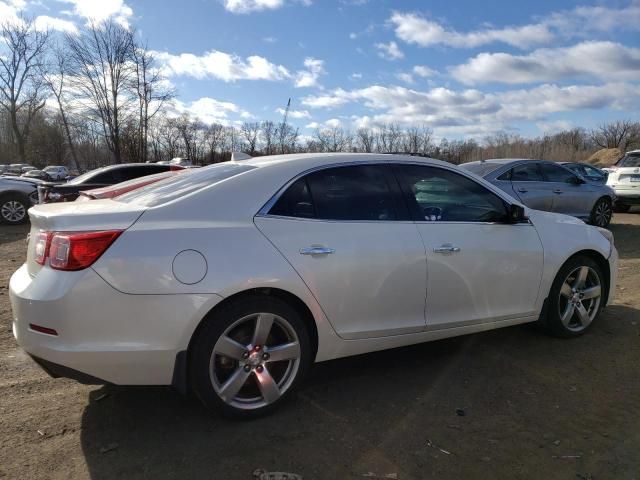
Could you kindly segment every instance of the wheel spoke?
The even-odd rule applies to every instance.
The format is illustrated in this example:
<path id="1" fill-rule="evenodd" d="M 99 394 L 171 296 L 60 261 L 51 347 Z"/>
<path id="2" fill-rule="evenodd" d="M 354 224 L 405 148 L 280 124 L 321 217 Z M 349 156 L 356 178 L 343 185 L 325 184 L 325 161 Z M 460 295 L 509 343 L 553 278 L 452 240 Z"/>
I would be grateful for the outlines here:
<path id="1" fill-rule="evenodd" d="M 568 303 L 564 311 L 561 316 L 561 320 L 563 324 L 563 325 L 568 326 L 573 316 L 575 310 L 575 306 L 571 303 Z"/>
<path id="2" fill-rule="evenodd" d="M 242 355 L 248 350 L 243 345 L 239 343 L 227 336 L 225 334 L 219 338 L 214 350 L 216 354 L 222 355 L 228 357 L 232 359 L 238 360 L 242 359 Z"/>
<path id="3" fill-rule="evenodd" d="M 300 355 L 300 346 L 298 342 L 291 342 L 293 343 L 284 344 L 269 348 L 268 351 L 269 357 L 269 361 L 273 362 L 276 361 L 290 360 L 298 358 Z"/>
<path id="4" fill-rule="evenodd" d="M 258 385 L 264 399 L 267 403 L 272 403 L 276 401 L 280 396 L 280 391 L 276 383 L 273 378 L 270 374 L 267 368 L 263 368 L 262 372 L 255 371 L 256 376 L 258 380 Z"/>
<path id="5" fill-rule="evenodd" d="M 578 303 L 576 306 L 575 310 L 577 313 L 579 319 L 582 326 L 585 327 L 591 322 L 591 319 L 586 309 L 582 303 Z"/>
<path id="6" fill-rule="evenodd" d="M 562 284 L 561 291 L 560 290 L 561 295 L 568 298 L 572 297 L 573 293 L 571 286 L 566 282 Z"/>
<path id="7" fill-rule="evenodd" d="M 252 341 L 252 345 L 265 345 L 273 324 L 274 320 L 274 315 L 266 313 L 262 313 L 257 317 L 256 322 L 255 329 Z"/>
<path id="8" fill-rule="evenodd" d="M 584 287 L 589 271 L 589 267 L 585 266 L 582 266 L 575 280 L 574 284 L 574 288 L 580 288 Z"/>
<path id="9" fill-rule="evenodd" d="M 583 298 L 584 300 L 597 298 L 601 296 L 601 289 L 600 285 L 597 285 L 583 290 Z"/>
<path id="10" fill-rule="evenodd" d="M 243 368 L 238 368 L 231 376 L 222 386 L 219 393 L 220 397 L 227 402 L 231 402 L 238 393 L 242 387 L 245 383 L 251 372 L 245 372 Z"/>

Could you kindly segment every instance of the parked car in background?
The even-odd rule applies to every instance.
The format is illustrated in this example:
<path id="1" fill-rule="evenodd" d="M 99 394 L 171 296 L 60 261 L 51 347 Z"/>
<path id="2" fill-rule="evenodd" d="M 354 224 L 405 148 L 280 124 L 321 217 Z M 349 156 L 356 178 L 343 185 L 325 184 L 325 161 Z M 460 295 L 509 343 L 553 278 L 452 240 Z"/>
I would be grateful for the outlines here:
<path id="1" fill-rule="evenodd" d="M 610 232 L 567 216 L 527 209 L 504 191 L 463 169 L 437 160 L 382 154 L 311 154 L 276 156 L 216 164 L 126 193 L 112 200 L 35 206 L 30 211 L 32 227 L 26 262 L 9 281 L 14 333 L 19 345 L 51 373 L 123 385 L 172 385 L 193 392 L 205 405 L 233 415 L 250 416 L 270 411 L 292 393 L 312 363 L 533 321 L 557 336 L 574 337 L 584 333 L 615 294 L 618 255 Z"/>
<path id="2" fill-rule="evenodd" d="M 607 181 L 607 185 L 614 189 L 617 197 L 614 207 L 618 212 L 628 212 L 633 205 L 640 205 L 640 150 L 634 150 L 626 153 L 624 157 L 617 162 L 614 166 L 608 168 L 609 174 Z"/>
<path id="3" fill-rule="evenodd" d="M 462 168 L 482 177 L 531 208 L 574 216 L 594 225 L 602 227 L 608 226 L 612 217 L 612 210 L 616 192 L 608 186 L 588 181 L 577 175 L 567 168 L 555 162 L 523 159 L 492 159 L 461 164 Z"/>
<path id="4" fill-rule="evenodd" d="M 28 172 L 32 170 L 36 170 L 36 168 L 32 166 L 23 166 L 20 170 L 21 173 L 23 174 Z"/>
<path id="5" fill-rule="evenodd" d="M 53 181 L 58 181 L 65 180 L 69 175 L 69 170 L 64 166 L 48 166 L 43 169 Z"/>
<path id="6" fill-rule="evenodd" d="M 0 175 L 3 175 L 10 170 L 10 165 L 4 164 L 0 164 Z"/>
<path id="7" fill-rule="evenodd" d="M 189 158 L 179 157 L 175 157 L 169 161 L 169 165 L 177 165 L 185 167 L 189 167 L 193 166 L 192 162 Z"/>
<path id="8" fill-rule="evenodd" d="M 12 225 L 23 223 L 28 219 L 27 210 L 33 205 L 38 203 L 37 185 L 41 181 L 33 178 L 17 177 L 0 177 L 0 223 Z"/>
<path id="9" fill-rule="evenodd" d="M 51 178 L 46 172 L 41 170 L 33 169 L 34 170 L 29 170 L 21 175 L 21 177 L 28 178 L 34 178 L 39 179 L 45 181 L 49 181 L 52 179 Z"/>
<path id="10" fill-rule="evenodd" d="M 608 172 L 589 164 L 577 162 L 558 162 L 562 165 L 569 169 L 573 172 L 581 176 L 585 179 L 592 182 L 597 183 L 605 184 L 607 180 L 608 176 Z"/>
<path id="11" fill-rule="evenodd" d="M 72 201 L 76 200 L 80 191 L 109 186 L 125 181 L 141 177 L 152 174 L 174 170 L 182 169 L 184 167 L 176 166 L 140 163 L 126 164 L 114 165 L 100 168 L 90 171 L 62 184 L 58 184 L 50 182 L 44 183 L 38 187 L 39 197 L 39 203 L 46 203 Z"/>
<path id="12" fill-rule="evenodd" d="M 145 176 L 116 184 L 111 186 L 88 190 L 84 191 L 80 191 L 80 195 L 76 200 L 76 202 L 109 198 L 113 198 L 128 192 L 172 177 L 177 174 L 184 174 L 190 171 L 186 169 L 178 169 Z"/>

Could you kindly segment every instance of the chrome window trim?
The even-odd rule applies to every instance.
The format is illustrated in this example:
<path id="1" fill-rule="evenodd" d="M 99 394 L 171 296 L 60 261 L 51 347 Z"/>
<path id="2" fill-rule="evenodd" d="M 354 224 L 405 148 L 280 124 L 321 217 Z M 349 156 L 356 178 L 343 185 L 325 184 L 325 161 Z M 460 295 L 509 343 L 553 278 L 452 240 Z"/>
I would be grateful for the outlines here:
<path id="1" fill-rule="evenodd" d="M 440 168 L 463 176 L 471 180 L 500 198 L 509 205 L 514 204 L 511 200 L 505 197 L 503 191 L 487 182 L 491 188 L 484 184 L 479 182 L 477 176 L 463 169 L 458 168 L 454 165 L 448 166 L 436 165 L 424 162 L 416 161 L 407 161 L 391 159 L 388 161 L 382 161 L 378 160 L 372 161 L 357 161 L 326 164 L 314 167 L 306 170 L 298 174 L 287 182 L 266 202 L 253 217 L 275 218 L 293 220 L 341 223 L 391 223 L 436 224 L 461 224 L 484 225 L 523 225 L 532 224 L 528 218 L 526 222 L 518 224 L 511 224 L 496 222 L 478 222 L 444 221 L 432 222 L 428 221 L 386 220 L 345 220 L 315 219 L 299 217 L 291 217 L 279 215 L 271 215 L 268 213 L 273 206 L 290 186 L 302 177 L 315 172 L 331 168 L 365 165 L 381 165 L 385 166 L 394 165 L 414 165 L 433 168 Z"/>

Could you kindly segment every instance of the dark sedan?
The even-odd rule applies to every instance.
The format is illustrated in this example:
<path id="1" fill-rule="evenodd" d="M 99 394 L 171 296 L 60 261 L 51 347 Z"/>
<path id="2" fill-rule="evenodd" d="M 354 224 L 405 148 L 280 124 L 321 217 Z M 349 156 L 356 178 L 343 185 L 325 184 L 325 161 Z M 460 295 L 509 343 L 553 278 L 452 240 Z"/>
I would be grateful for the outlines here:
<path id="1" fill-rule="evenodd" d="M 41 184 L 38 188 L 39 203 L 47 203 L 73 201 L 78 197 L 80 191 L 109 186 L 122 182 L 149 175 L 174 170 L 178 170 L 184 168 L 178 166 L 140 163 L 133 163 L 131 164 L 122 164 L 99 168 L 88 172 L 77 177 L 66 183 L 60 184 L 50 182 Z"/>

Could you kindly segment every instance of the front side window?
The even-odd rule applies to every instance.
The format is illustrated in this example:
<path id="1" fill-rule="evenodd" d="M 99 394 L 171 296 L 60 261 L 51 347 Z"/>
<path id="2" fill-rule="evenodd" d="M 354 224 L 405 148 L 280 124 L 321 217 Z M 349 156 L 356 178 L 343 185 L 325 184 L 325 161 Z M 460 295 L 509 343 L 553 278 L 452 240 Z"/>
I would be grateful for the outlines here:
<path id="1" fill-rule="evenodd" d="M 546 182 L 566 183 L 570 183 L 575 179 L 575 175 L 567 169 L 558 165 L 553 164 L 549 163 L 544 163 L 540 165 Z"/>
<path id="2" fill-rule="evenodd" d="M 494 222 L 505 221 L 507 217 L 505 202 L 499 197 L 480 184 L 464 176 L 443 168 L 414 165 L 407 165 L 396 168 L 402 189 L 413 213 L 415 220 L 419 221 L 442 222 Z"/>
<path id="3" fill-rule="evenodd" d="M 529 162 L 514 167 L 511 172 L 511 181 L 544 181 L 543 177 L 540 171 L 539 164 L 536 162 Z"/>
<path id="4" fill-rule="evenodd" d="M 358 165 L 352 166 L 328 168 L 311 173 L 295 182 L 287 189 L 270 210 L 268 214 L 303 218 L 313 218 L 325 220 L 362 221 L 392 221 L 398 218 L 385 167 L 378 165 Z"/>

